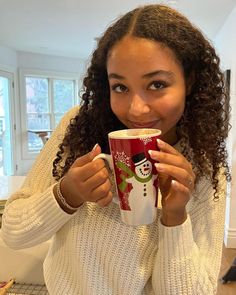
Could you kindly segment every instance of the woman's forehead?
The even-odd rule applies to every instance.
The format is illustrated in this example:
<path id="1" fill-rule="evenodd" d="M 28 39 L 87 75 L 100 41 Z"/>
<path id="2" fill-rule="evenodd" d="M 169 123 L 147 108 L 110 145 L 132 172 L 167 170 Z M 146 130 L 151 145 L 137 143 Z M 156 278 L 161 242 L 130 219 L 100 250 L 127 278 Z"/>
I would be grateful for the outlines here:
<path id="1" fill-rule="evenodd" d="M 129 69 L 134 70 L 138 72 L 144 76 L 150 75 L 156 71 L 156 74 L 165 75 L 171 76 L 171 72 L 178 70 L 182 71 L 182 67 L 178 61 L 174 53 L 171 49 L 159 42 L 147 39 L 141 38 L 132 37 L 128 36 L 116 43 L 110 51 L 107 61 L 107 67 L 108 75 L 118 72 L 120 73 L 124 72 Z"/>

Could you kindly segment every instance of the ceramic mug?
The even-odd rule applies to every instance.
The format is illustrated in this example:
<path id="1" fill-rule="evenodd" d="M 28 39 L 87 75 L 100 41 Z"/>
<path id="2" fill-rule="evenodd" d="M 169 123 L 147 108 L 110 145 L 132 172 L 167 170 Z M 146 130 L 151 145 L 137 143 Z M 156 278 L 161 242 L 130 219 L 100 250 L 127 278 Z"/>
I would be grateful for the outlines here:
<path id="1" fill-rule="evenodd" d="M 158 183 L 157 172 L 154 165 L 154 161 L 150 157 L 148 150 L 158 150 L 157 141 L 162 132 L 158 129 L 142 128 L 144 129 L 127 129 L 110 132 L 108 136 L 111 155 L 102 153 L 95 157 L 94 159 L 101 158 L 107 161 L 114 175 L 117 194 L 118 195 L 122 221 L 130 225 L 144 225 L 149 224 L 155 221 L 157 213 L 158 193 Z"/>

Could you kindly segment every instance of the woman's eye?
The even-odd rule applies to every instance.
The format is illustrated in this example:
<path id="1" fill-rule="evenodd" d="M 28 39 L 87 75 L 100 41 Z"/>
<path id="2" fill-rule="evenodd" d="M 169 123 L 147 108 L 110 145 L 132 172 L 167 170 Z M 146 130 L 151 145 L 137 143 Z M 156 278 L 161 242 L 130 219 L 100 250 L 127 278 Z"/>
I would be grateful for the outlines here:
<path id="1" fill-rule="evenodd" d="M 159 81 L 154 81 L 149 85 L 149 89 L 154 90 L 165 88 L 167 86 L 165 82 Z"/>
<path id="2" fill-rule="evenodd" d="M 112 91 L 114 91 L 118 93 L 124 93 L 128 91 L 127 87 L 121 84 L 116 84 L 111 87 Z"/>

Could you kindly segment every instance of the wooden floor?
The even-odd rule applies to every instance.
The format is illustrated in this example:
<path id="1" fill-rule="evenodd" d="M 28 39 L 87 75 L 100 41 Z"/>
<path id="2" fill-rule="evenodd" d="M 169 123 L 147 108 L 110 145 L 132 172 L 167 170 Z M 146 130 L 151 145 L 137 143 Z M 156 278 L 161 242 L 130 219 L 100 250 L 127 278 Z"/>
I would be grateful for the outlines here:
<path id="1" fill-rule="evenodd" d="M 236 249 L 228 249 L 224 247 L 223 246 L 223 251 L 221 269 L 219 279 L 223 277 L 230 267 L 233 261 L 236 257 Z M 236 295 L 236 282 L 229 282 L 226 284 L 221 284 L 223 283 L 219 280 L 218 286 L 218 290 L 217 295 Z"/>

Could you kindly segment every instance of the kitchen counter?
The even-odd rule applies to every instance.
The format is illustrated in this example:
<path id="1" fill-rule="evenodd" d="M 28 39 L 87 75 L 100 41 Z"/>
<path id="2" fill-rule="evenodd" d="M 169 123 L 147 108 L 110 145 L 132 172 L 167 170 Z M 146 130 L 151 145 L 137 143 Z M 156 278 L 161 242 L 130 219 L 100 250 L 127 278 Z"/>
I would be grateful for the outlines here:
<path id="1" fill-rule="evenodd" d="M 6 294 L 9 295 L 49 295 L 48 291 L 47 290 L 45 285 L 40 285 L 24 284 L 20 284 L 16 283 L 8 290 Z"/>

